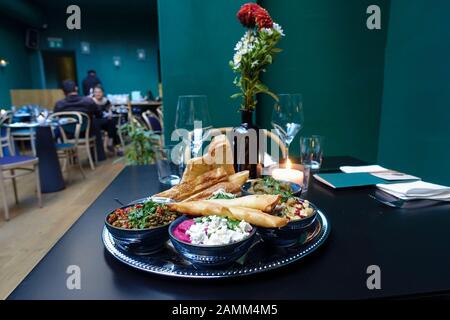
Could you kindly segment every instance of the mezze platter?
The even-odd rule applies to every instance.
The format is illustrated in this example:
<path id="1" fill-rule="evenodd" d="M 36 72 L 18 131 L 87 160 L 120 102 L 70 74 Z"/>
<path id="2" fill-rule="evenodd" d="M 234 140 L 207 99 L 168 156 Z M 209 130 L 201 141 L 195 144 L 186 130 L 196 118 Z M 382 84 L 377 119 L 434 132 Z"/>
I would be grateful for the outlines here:
<path id="1" fill-rule="evenodd" d="M 106 227 L 102 231 L 102 239 L 106 249 L 111 255 L 119 261 L 133 268 L 150 273 L 173 277 L 192 278 L 223 278 L 245 276 L 265 272 L 283 267 L 302 259 L 317 249 L 324 243 L 330 232 L 330 225 L 324 213 L 318 209 L 316 219 L 304 234 L 298 238 L 297 243 L 286 247 L 274 246 L 263 240 L 257 232 L 255 241 L 245 255 L 231 265 L 224 268 L 213 268 L 197 267 L 186 260 L 175 250 L 170 240 L 165 243 L 163 248 L 158 252 L 148 255 L 140 255 L 134 254 L 127 250 L 123 244 L 113 238 Z"/>

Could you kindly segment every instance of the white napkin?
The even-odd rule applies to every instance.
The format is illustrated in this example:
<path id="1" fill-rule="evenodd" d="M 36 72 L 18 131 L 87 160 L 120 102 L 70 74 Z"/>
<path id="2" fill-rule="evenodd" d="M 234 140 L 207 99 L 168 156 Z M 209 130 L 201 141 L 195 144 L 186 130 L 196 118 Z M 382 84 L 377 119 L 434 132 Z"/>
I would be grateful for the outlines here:
<path id="1" fill-rule="evenodd" d="M 340 169 L 342 172 L 347 173 L 370 173 L 374 172 L 387 171 L 387 169 L 378 165 L 369 165 L 365 166 L 341 166 Z"/>
<path id="2" fill-rule="evenodd" d="M 377 184 L 377 187 L 381 190 L 401 199 L 405 200 L 420 199 L 428 199 L 443 200 L 450 201 L 450 187 L 429 183 L 422 181 L 416 181 L 408 183 L 384 184 Z"/>
<path id="3" fill-rule="evenodd" d="M 391 181 L 394 180 L 421 180 L 418 177 L 410 175 L 387 169 L 378 165 L 369 165 L 365 166 L 340 166 L 340 170 L 345 173 L 369 173 L 372 175 L 382 179 Z"/>

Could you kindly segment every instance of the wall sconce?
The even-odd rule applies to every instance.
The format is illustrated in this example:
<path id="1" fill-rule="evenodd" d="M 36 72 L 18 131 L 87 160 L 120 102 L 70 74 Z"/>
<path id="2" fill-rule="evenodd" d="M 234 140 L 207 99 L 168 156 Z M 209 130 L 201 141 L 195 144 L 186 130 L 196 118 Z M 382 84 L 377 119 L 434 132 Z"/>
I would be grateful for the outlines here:
<path id="1" fill-rule="evenodd" d="M 82 54 L 86 54 L 89 55 L 90 53 L 90 43 L 88 42 L 81 42 L 81 52 Z"/>
<path id="2" fill-rule="evenodd" d="M 137 52 L 137 59 L 140 61 L 142 61 L 146 59 L 146 54 L 145 49 L 138 49 Z"/>
<path id="3" fill-rule="evenodd" d="M 117 56 L 113 57 L 113 63 L 116 68 L 119 68 L 121 65 L 121 58 Z"/>
<path id="4" fill-rule="evenodd" d="M 1 68 L 5 68 L 9 63 L 8 61 L 4 59 L 0 59 L 0 66 Z"/>

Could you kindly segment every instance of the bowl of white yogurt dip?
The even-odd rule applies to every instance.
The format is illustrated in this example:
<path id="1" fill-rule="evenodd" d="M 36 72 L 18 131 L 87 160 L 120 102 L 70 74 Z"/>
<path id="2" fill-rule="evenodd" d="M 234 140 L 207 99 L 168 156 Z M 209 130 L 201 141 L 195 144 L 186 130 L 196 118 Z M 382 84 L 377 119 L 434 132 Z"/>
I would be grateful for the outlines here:
<path id="1" fill-rule="evenodd" d="M 197 217 L 183 216 L 174 221 L 169 228 L 169 233 L 170 239 L 176 251 L 195 266 L 202 268 L 219 267 L 223 267 L 231 264 L 244 255 L 254 242 L 256 232 L 256 228 L 244 221 L 233 220 L 225 217 L 212 215 L 208 216 Z"/>

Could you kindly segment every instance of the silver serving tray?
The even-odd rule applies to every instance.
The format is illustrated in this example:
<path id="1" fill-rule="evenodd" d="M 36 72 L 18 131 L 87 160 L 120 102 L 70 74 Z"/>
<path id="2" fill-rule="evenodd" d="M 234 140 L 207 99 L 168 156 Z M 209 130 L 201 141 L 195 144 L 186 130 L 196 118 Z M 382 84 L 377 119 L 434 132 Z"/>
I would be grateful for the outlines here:
<path id="1" fill-rule="evenodd" d="M 147 272 L 167 276 L 189 278 L 222 278 L 244 276 L 269 271 L 288 265 L 301 259 L 314 251 L 323 244 L 330 232 L 330 225 L 325 215 L 318 209 L 316 222 L 309 233 L 299 240 L 299 244 L 285 248 L 276 247 L 266 244 L 260 239 L 255 242 L 248 252 L 231 266 L 226 269 L 198 269 L 181 257 L 174 249 L 169 240 L 164 249 L 156 254 L 146 256 L 134 255 L 122 249 L 114 240 L 105 226 L 102 233 L 103 242 L 107 251 L 118 260 L 132 267 Z"/>

